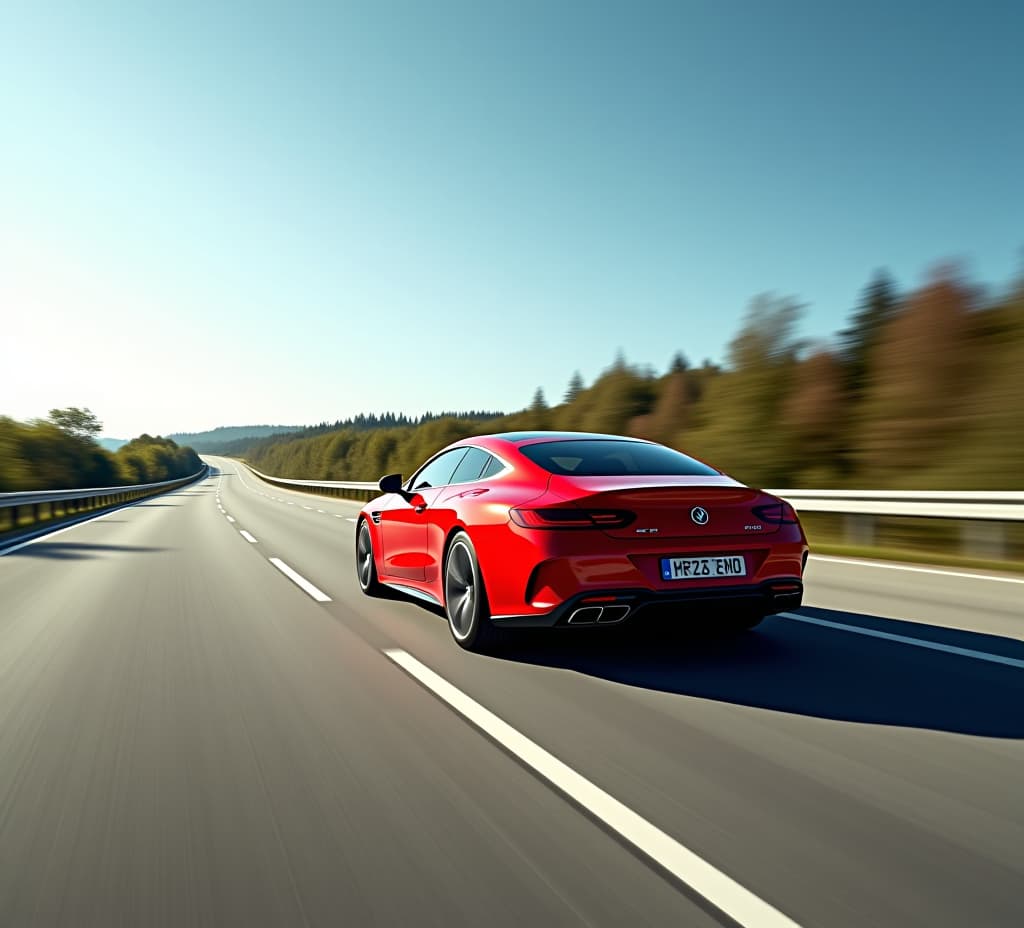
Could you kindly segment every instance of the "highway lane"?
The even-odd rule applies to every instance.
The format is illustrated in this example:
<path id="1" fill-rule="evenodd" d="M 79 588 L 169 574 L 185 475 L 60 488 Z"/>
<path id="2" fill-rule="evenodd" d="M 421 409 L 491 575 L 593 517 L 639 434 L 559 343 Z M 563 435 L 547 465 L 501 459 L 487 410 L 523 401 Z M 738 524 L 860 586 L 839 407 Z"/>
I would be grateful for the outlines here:
<path id="1" fill-rule="evenodd" d="M 1024 818 L 1019 781 L 1024 730 L 1021 670 L 778 618 L 740 640 L 657 641 L 570 633 L 527 641 L 505 660 L 467 655 L 455 648 L 439 615 L 413 603 L 362 598 L 353 578 L 353 504 L 278 490 L 222 461 L 224 473 L 162 511 L 132 510 L 62 535 L 54 543 L 124 547 L 83 556 L 81 547 L 0 558 L 0 590 L 13 606 L 0 625 L 0 707 L 20 707 L 0 727 L 0 874 L 1 916 L 54 911 L 119 915 L 168 907 L 167 923 L 246 920 L 298 924 L 295 907 L 312 925 L 345 914 L 359 923 L 424 920 L 620 924 L 695 924 L 708 917 L 691 899 L 384 658 L 384 649 L 401 648 L 750 891 L 803 925 L 999 925 L 1020 923 Z M 858 566 L 813 564 L 807 614 L 1013 656 L 1020 644 L 993 629 L 1020 612 L 1018 587 L 978 595 L 984 608 L 960 607 L 961 632 L 930 621 L 935 578 L 918 574 L 899 585 L 898 607 L 863 616 L 849 599 L 864 582 Z M 279 557 L 332 599 L 319 604 L 268 563 Z M 86 769 L 136 773 L 85 788 Z M 60 739 L 77 736 L 69 762 Z M 44 796 L 62 794 L 62 816 Z M 957 609 L 956 586 L 942 606 Z M 159 819 L 158 839 L 144 826 Z"/>
<path id="2" fill-rule="evenodd" d="M 275 520 L 263 530 L 283 538 L 292 550 L 306 549 L 300 560 L 336 601 L 325 608 L 382 647 L 397 641 L 437 671 L 644 815 L 669 830 L 762 896 L 808 924 L 964 924 L 1004 924 L 1022 911 L 1017 892 L 1024 838 L 1024 805 L 1016 776 L 1024 731 L 1021 671 L 778 619 L 741 641 L 684 643 L 668 652 L 658 643 L 630 643 L 567 632 L 556 640 L 540 639 L 505 661 L 466 655 L 454 648 L 441 619 L 420 605 L 369 601 L 357 592 L 347 540 L 331 545 L 329 522 L 345 504 L 279 491 L 243 472 L 224 495 L 249 520 Z M 866 583 L 848 575 L 837 595 L 814 580 L 821 567 L 859 569 L 815 562 L 809 573 L 811 614 L 1024 658 L 1019 642 L 927 624 L 935 577 L 907 571 L 902 600 L 918 600 L 913 623 L 850 613 L 845 590 Z M 967 592 L 945 595 L 947 609 L 960 608 L 960 625 L 988 631 L 992 622 L 1020 612 L 1017 584 L 994 583 L 997 609 L 973 610 Z"/>
<path id="3" fill-rule="evenodd" d="M 851 562 L 844 558 L 816 557 L 810 564 L 807 604 L 913 621 L 949 629 L 962 629 L 1024 641 L 1024 574 L 993 574 L 955 569 L 945 570 L 930 567 L 866 561 Z"/>

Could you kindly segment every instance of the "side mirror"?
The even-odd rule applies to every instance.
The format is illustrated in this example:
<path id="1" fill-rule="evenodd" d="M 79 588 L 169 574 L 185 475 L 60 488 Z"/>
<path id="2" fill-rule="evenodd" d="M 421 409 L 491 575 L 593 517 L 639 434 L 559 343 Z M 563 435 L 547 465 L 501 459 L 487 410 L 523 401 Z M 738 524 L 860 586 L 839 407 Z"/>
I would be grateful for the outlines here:
<path id="1" fill-rule="evenodd" d="M 401 493 L 403 490 L 403 480 L 401 474 L 390 474 L 381 478 L 378 485 L 382 493 Z"/>

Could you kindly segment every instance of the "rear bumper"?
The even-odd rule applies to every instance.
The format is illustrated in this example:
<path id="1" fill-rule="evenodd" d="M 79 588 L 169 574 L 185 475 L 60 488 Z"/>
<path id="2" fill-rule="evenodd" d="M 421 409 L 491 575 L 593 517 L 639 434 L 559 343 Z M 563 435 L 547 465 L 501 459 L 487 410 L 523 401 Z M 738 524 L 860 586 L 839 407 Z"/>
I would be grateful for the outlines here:
<path id="1" fill-rule="evenodd" d="M 603 590 L 580 593 L 568 599 L 546 614 L 492 616 L 493 623 L 503 627 L 541 627 L 614 624 L 633 619 L 641 610 L 677 611 L 681 617 L 711 615 L 718 611 L 758 611 L 765 615 L 798 608 L 802 604 L 803 584 L 799 577 L 779 577 L 756 584 L 679 589 L 656 591 L 644 589 Z M 590 610 L 581 616 L 577 612 L 582 609 Z M 628 607 L 628 612 L 622 616 L 622 607 Z"/>

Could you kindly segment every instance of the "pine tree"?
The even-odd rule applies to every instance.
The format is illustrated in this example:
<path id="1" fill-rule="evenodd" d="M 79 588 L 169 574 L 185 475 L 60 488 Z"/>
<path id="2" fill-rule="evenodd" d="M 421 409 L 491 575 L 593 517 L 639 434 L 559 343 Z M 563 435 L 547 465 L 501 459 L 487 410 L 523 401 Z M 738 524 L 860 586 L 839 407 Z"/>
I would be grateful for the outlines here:
<path id="1" fill-rule="evenodd" d="M 585 388 L 583 380 L 579 371 L 576 371 L 570 380 L 563 400 L 566 404 L 574 402 Z"/>
<path id="2" fill-rule="evenodd" d="M 868 387 L 870 357 L 878 345 L 882 329 L 899 311 L 901 301 L 894 284 L 887 271 L 879 269 L 864 290 L 858 308 L 851 316 L 851 326 L 839 333 L 840 344 L 846 368 L 846 389 L 851 399 L 857 400 L 863 397 Z"/>
<path id="3" fill-rule="evenodd" d="M 673 374 L 682 373 L 689 369 L 689 365 L 685 355 L 681 352 L 676 352 L 671 361 L 670 364 L 668 373 Z"/>

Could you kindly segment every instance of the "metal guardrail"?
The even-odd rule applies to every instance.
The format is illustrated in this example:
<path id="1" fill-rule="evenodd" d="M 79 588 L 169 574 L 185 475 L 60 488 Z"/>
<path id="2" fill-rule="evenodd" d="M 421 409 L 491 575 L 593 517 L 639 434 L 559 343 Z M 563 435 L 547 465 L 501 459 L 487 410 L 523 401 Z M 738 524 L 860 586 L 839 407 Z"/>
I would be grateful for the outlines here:
<path id="1" fill-rule="evenodd" d="M 202 477 L 209 469 L 205 464 L 198 472 L 186 477 L 157 483 L 112 487 L 41 491 L 25 491 L 0 493 L 0 532 L 8 532 L 37 523 L 66 518 L 82 513 L 99 510 L 163 492 L 188 484 Z"/>
<path id="2" fill-rule="evenodd" d="M 1006 523 L 1024 522 L 1024 491 L 908 491 L 808 489 L 769 489 L 765 491 L 789 501 L 798 512 L 831 513 L 844 515 L 844 533 L 849 543 L 869 547 L 876 543 L 877 520 L 881 518 L 924 518 L 957 520 L 960 525 L 961 547 L 969 556 L 1001 560 L 1007 557 Z M 269 483 L 298 490 L 369 499 L 379 493 L 377 482 L 298 480 L 267 475 L 246 464 L 251 473 Z"/>
<path id="3" fill-rule="evenodd" d="M 798 511 L 827 512 L 881 516 L 896 516 L 1006 521 L 1024 521 L 1024 491 L 883 491 L 849 490 L 770 489 L 766 491 L 789 501 Z"/>
<path id="4" fill-rule="evenodd" d="M 1024 491 L 909 491 L 859 490 L 771 489 L 767 491 L 788 501 L 798 512 L 831 513 L 843 515 L 845 540 L 856 546 L 870 547 L 876 544 L 878 520 L 884 518 L 919 518 L 956 520 L 959 526 L 961 551 L 968 556 L 1002 561 L 1008 557 L 1007 524 L 1024 522 Z"/>
<path id="5" fill-rule="evenodd" d="M 277 477 L 260 472 L 245 461 L 239 461 L 254 475 L 266 482 L 279 487 L 341 498 L 349 498 L 367 501 L 380 494 L 377 481 L 341 481 L 301 480 Z"/>
<path id="6" fill-rule="evenodd" d="M 325 489 L 330 491 L 341 490 L 348 490 L 377 495 L 380 493 L 377 481 L 339 481 L 301 480 L 276 477 L 262 473 L 246 462 L 241 462 L 254 474 L 263 480 L 271 484 L 308 490 Z"/>

